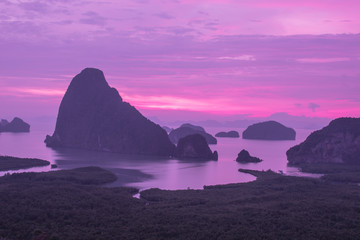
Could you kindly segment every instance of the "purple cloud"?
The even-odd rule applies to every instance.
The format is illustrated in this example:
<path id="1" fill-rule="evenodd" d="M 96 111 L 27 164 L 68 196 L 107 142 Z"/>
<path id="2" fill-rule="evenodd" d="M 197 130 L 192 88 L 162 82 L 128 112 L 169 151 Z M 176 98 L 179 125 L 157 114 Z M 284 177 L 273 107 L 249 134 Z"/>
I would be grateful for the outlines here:
<path id="1" fill-rule="evenodd" d="M 41 2 L 34 1 L 30 2 L 20 2 L 18 6 L 26 11 L 33 11 L 35 12 L 44 14 L 48 12 L 49 8 L 48 4 Z"/>
<path id="2" fill-rule="evenodd" d="M 173 19 L 176 17 L 169 15 L 169 14 L 165 12 L 160 12 L 162 13 L 157 13 L 153 15 L 163 19 Z"/>
<path id="3" fill-rule="evenodd" d="M 319 109 L 320 107 L 321 106 L 315 103 L 312 103 L 312 102 L 308 104 L 308 108 L 312 110 L 314 113 L 318 107 Z"/>
<path id="4" fill-rule="evenodd" d="M 358 89 L 360 89 L 360 37 L 359 30 L 360 19 L 355 7 L 358 1 L 349 0 L 352 6 L 336 0 L 331 3 L 309 0 L 291 2 L 283 0 L 269 1 L 262 0 L 256 1 L 204 0 L 192 1 L 132 0 L 99 2 L 87 1 L 52 0 L 47 2 L 39 1 L 26 1 L 25 5 L 7 1 L 0 2 L 0 85 L 3 90 L 0 96 L 10 96 L 19 108 L 22 95 L 32 99 L 33 106 L 48 101 L 47 105 L 36 110 L 45 112 L 58 106 L 60 93 L 64 92 L 71 78 L 84 67 L 97 67 L 103 69 L 110 84 L 118 89 L 125 99 L 143 110 L 178 109 L 212 113 L 266 115 L 280 111 L 298 115 L 335 117 L 341 114 L 354 116 L 360 114 Z"/>
<path id="5" fill-rule="evenodd" d="M 93 25 L 97 25 L 102 26 L 106 24 L 107 20 L 107 19 L 101 16 L 97 13 L 93 11 L 89 11 L 87 12 L 82 14 L 83 18 L 80 19 L 79 22 L 85 24 Z"/>

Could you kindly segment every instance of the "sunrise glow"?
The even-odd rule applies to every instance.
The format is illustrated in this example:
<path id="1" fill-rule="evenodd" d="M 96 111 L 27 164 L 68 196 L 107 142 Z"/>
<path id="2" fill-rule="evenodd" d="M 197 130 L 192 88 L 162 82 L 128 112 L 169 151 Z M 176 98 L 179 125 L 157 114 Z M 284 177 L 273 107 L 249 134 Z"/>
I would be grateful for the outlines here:
<path id="1" fill-rule="evenodd" d="M 58 1 L 50 3 L 39 1 L 2 1 L 0 7 L 4 10 L 0 18 L 0 48 L 1 52 L 0 85 L 0 107 L 5 110 L 4 115 L 14 115 L 22 109 L 21 99 L 31 98 L 34 104 L 37 97 L 39 106 L 33 114 L 46 115 L 49 107 L 56 109 L 71 79 L 85 67 L 95 67 L 103 70 L 110 85 L 118 89 L 123 99 L 138 108 L 165 116 L 167 109 L 223 115 L 237 115 L 264 116 L 279 112 L 286 112 L 290 114 L 321 117 L 358 116 L 360 112 L 358 91 L 360 87 L 360 34 L 360 18 L 356 9 L 360 2 L 353 0 L 346 2 L 335 0 L 329 4 L 324 1 L 311 1 L 291 2 L 282 0 L 270 1 L 159 1 L 129 1 L 88 2 L 79 8 L 76 2 Z M 9 95 L 13 100 L 3 101 Z"/>

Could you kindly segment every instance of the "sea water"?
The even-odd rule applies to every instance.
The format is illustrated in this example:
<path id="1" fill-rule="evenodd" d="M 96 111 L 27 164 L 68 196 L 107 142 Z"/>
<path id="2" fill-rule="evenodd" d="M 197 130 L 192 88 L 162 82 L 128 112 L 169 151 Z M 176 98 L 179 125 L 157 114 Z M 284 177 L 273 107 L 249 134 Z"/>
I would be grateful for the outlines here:
<path id="1" fill-rule="evenodd" d="M 188 161 L 165 158 L 158 158 L 146 156 L 132 156 L 113 153 L 90 151 L 74 149 L 58 149 L 56 150 L 46 147 L 44 141 L 46 135 L 52 132 L 48 129 L 46 130 L 35 130 L 28 133 L 0 133 L 0 155 L 5 155 L 18 157 L 37 158 L 47 160 L 59 167 L 56 169 L 70 169 L 78 167 L 93 166 L 98 166 L 110 170 L 118 176 L 119 180 L 108 186 L 132 186 L 140 189 L 157 188 L 173 190 L 176 189 L 202 189 L 204 185 L 212 185 L 245 182 L 254 181 L 255 177 L 251 175 L 238 172 L 239 168 L 258 170 L 271 170 L 290 175 L 307 176 L 307 174 L 301 173 L 297 168 L 287 167 L 286 151 L 291 147 L 305 140 L 312 131 L 298 129 L 296 139 L 292 141 L 276 141 L 246 140 L 241 138 L 218 138 L 218 145 L 210 145 L 211 149 L 218 151 L 219 161 Z M 253 163 L 243 164 L 235 161 L 237 155 L 242 149 L 246 149 L 252 155 L 264 160 L 259 163 Z M 24 170 L 0 172 L 0 176 L 8 172 L 51 171 L 50 166 L 38 167 Z M 244 129 L 210 128 L 206 128 L 206 131 L 214 135 L 219 131 L 237 130 L 241 134 Z"/>

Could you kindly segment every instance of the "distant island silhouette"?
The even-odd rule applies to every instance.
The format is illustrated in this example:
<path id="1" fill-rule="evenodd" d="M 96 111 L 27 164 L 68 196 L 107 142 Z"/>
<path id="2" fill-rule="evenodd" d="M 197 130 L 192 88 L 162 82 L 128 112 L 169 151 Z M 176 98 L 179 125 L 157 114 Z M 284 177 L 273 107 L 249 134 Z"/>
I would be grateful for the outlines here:
<path id="1" fill-rule="evenodd" d="M 289 128 L 275 121 L 265 121 L 267 122 L 262 122 L 251 125 L 242 133 L 243 140 L 244 139 L 265 140 L 295 140 L 296 134 L 295 130 L 291 128 Z"/>
<path id="2" fill-rule="evenodd" d="M 22 119 L 16 117 L 10 122 L 9 123 L 6 119 L 2 119 L 0 122 L 0 132 L 30 132 L 30 125 L 22 120 Z"/>
<path id="3" fill-rule="evenodd" d="M 127 154 L 135 154 L 165 156 L 172 156 L 175 146 L 171 143 L 165 130 L 145 117 L 132 106 L 128 103 L 123 101 L 117 90 L 109 86 L 101 70 L 93 68 L 86 68 L 73 78 L 61 102 L 54 132 L 51 136 L 47 135 L 45 140 L 46 146 L 54 148 L 66 147 L 71 148 L 78 148 L 91 150 L 115 152 Z"/>
<path id="4" fill-rule="evenodd" d="M 210 134 L 206 132 L 204 128 L 200 126 L 193 125 L 188 123 L 184 123 L 186 124 L 182 124 L 180 127 L 173 130 L 169 133 L 169 137 L 172 143 L 177 144 L 180 139 L 189 135 L 198 134 L 202 135 L 205 139 L 208 144 L 217 144 L 217 139 Z"/>
<path id="5" fill-rule="evenodd" d="M 228 138 L 239 138 L 239 133 L 236 131 L 231 131 L 227 132 L 218 132 L 215 136 L 215 137 Z"/>

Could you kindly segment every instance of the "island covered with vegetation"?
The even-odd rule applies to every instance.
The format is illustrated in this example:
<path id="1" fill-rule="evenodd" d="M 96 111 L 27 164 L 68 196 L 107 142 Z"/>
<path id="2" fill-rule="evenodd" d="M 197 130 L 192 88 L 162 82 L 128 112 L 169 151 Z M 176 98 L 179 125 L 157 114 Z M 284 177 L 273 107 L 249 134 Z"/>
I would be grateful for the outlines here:
<path id="1" fill-rule="evenodd" d="M 26 169 L 34 167 L 38 167 L 47 166 L 51 163 L 49 161 L 33 158 L 20 158 L 9 156 L 0 156 L 0 171 L 18 170 L 22 169 Z"/>

